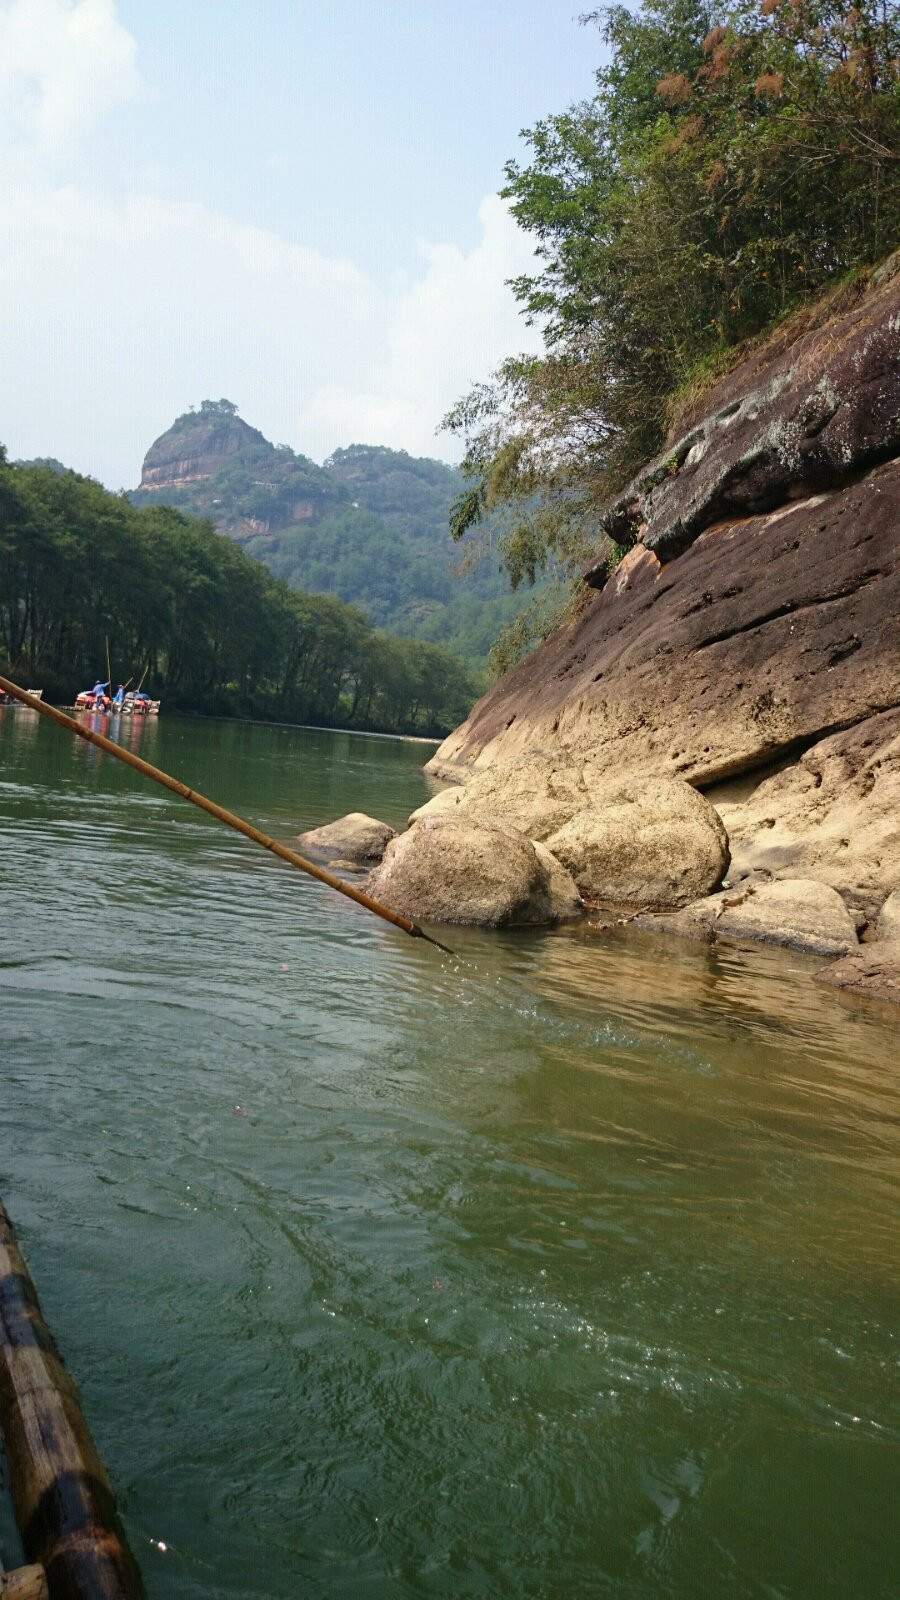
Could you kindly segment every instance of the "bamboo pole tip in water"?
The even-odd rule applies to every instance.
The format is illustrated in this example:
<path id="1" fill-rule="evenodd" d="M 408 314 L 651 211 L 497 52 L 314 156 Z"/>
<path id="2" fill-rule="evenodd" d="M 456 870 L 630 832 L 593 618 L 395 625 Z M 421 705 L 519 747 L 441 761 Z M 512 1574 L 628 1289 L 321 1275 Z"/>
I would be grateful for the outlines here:
<path id="1" fill-rule="evenodd" d="M 4 1573 L 0 1570 L 0 1600 L 49 1600 L 49 1592 L 46 1574 L 42 1564 L 33 1564 Z"/>

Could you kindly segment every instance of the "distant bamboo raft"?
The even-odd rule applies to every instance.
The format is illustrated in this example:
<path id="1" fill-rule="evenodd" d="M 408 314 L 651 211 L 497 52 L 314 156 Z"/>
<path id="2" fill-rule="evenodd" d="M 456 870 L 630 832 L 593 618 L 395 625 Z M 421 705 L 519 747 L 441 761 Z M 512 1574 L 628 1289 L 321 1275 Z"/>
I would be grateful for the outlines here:
<path id="1" fill-rule="evenodd" d="M 13 1506 L 27 1554 L 38 1566 L 0 1577 L 0 1598 L 9 1600 L 146 1600 L 142 1579 L 118 1521 L 112 1489 L 82 1413 L 78 1396 L 40 1309 L 37 1293 L 4 1206 L 0 1201 L 0 1425 L 4 1439 Z"/>

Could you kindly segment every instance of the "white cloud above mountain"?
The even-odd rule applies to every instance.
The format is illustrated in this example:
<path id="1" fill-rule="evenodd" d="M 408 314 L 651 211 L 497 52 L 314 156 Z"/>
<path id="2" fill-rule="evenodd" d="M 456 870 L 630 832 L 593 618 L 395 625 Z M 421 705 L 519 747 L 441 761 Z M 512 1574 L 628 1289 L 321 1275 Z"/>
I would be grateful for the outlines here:
<path id="1" fill-rule="evenodd" d="M 435 439 L 435 426 L 458 395 L 511 351 L 535 344 L 504 281 L 529 267 L 531 248 L 498 197 L 485 198 L 478 209 L 479 236 L 470 248 L 421 239 L 415 273 L 381 284 L 346 258 L 328 256 L 304 243 L 302 217 L 292 239 L 136 181 L 127 193 L 113 193 L 65 171 L 66 151 L 114 108 L 141 92 L 135 41 L 119 21 L 112 0 L 0 0 L 0 363 L 0 438 L 14 456 L 51 454 L 115 487 L 136 483 L 143 451 L 176 414 L 206 397 L 228 396 L 268 436 L 320 458 L 340 444 L 361 441 L 404 447 L 414 453 L 448 454 L 448 441 Z"/>

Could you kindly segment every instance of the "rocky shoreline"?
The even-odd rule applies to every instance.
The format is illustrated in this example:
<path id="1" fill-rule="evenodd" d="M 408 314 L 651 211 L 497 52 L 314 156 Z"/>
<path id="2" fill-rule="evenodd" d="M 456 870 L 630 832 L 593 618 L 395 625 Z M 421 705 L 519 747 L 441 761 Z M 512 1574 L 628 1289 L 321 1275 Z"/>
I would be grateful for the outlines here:
<path id="1" fill-rule="evenodd" d="M 709 390 L 661 455 L 606 510 L 599 531 L 633 545 L 614 573 L 589 565 L 578 614 L 491 689 L 425 767 L 443 788 L 412 815 L 408 831 L 389 840 L 366 888 L 395 909 L 424 920 L 514 924 L 551 923 L 584 913 L 688 937 L 762 940 L 831 958 L 822 978 L 864 995 L 900 1000 L 900 251 L 882 267 L 773 337 Z"/>

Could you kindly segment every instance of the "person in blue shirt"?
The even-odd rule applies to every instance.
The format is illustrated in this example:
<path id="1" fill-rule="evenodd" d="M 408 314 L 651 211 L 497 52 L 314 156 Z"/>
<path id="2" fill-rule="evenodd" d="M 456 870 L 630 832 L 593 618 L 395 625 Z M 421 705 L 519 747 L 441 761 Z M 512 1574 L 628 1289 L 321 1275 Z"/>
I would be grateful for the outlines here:
<path id="1" fill-rule="evenodd" d="M 114 696 L 112 703 L 114 707 L 121 708 L 124 702 L 125 694 L 125 685 L 120 683 Z"/>

